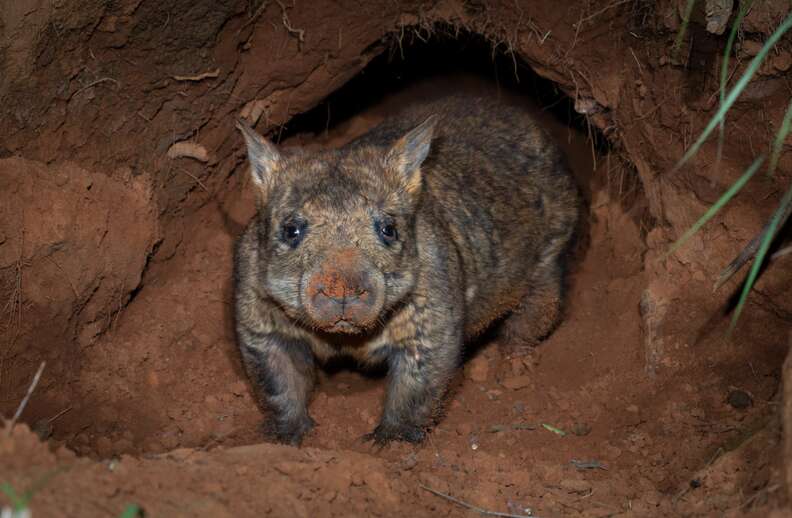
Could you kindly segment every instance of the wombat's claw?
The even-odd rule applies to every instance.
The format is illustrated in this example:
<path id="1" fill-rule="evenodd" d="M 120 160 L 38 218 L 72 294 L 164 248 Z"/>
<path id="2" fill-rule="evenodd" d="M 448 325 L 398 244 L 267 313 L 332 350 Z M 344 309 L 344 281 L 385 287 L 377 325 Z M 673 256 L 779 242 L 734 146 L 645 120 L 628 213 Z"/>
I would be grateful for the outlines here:
<path id="1" fill-rule="evenodd" d="M 370 432 L 363 435 L 359 440 L 363 443 L 372 443 L 372 448 L 376 453 L 380 453 L 388 444 L 388 441 L 379 440 L 375 435 L 374 432 Z"/>
<path id="2" fill-rule="evenodd" d="M 373 442 L 376 447 L 380 450 L 393 441 L 399 441 L 413 443 L 420 443 L 426 438 L 426 431 L 418 426 L 406 425 L 391 427 L 387 427 L 380 424 L 371 432 L 366 434 L 361 438 L 365 442 Z"/>
<path id="3" fill-rule="evenodd" d="M 265 435 L 277 442 L 297 447 L 300 446 L 305 435 L 309 433 L 315 426 L 315 422 L 310 416 L 305 417 L 294 421 L 286 422 L 275 420 L 266 420 L 262 427 Z"/>

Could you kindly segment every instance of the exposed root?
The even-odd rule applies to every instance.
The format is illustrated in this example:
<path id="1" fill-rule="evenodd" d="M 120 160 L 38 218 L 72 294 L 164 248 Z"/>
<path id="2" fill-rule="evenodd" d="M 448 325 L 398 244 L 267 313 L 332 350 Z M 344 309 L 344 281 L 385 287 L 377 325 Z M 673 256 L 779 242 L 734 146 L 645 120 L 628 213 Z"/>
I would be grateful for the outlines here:
<path id="1" fill-rule="evenodd" d="M 5 330 L 11 334 L 4 350 L 0 355 L 0 387 L 2 382 L 2 378 L 6 361 L 12 354 L 13 347 L 21 331 L 23 314 L 23 306 L 22 295 L 23 281 L 22 270 L 25 265 L 23 258 L 24 248 L 24 231 L 22 231 L 21 236 L 19 256 L 14 266 L 14 276 L 8 300 L 3 308 L 3 312 L 7 312 L 8 318 Z M 13 332 L 9 331 L 13 328 Z"/>
<path id="2" fill-rule="evenodd" d="M 70 100 L 77 95 L 85 90 L 102 83 L 107 82 L 112 82 L 117 85 L 121 84 L 116 80 L 109 77 L 103 77 L 92 82 L 78 89 L 70 95 L 68 99 Z"/>
<path id="3" fill-rule="evenodd" d="M 209 155 L 205 147 L 198 143 L 183 141 L 175 143 L 168 149 L 167 154 L 168 158 L 174 159 L 179 158 L 192 158 L 201 162 L 208 162 L 209 158 Z"/>
<path id="4" fill-rule="evenodd" d="M 217 68 L 215 70 L 194 75 L 184 76 L 178 75 L 172 76 L 176 81 L 180 81 L 199 82 L 205 79 L 217 78 L 219 75 L 221 69 Z"/>
<path id="5" fill-rule="evenodd" d="M 202 189 L 206 192 L 210 192 L 209 191 L 205 184 L 198 178 L 197 177 L 186 170 L 182 168 L 179 168 L 179 170 L 193 179 L 197 184 Z"/>
<path id="6" fill-rule="evenodd" d="M 419 483 L 419 487 L 435 495 L 461 506 L 465 508 L 486 516 L 493 516 L 505 518 L 523 518 L 526 516 L 532 516 L 535 518 L 539 518 L 534 515 L 525 515 L 527 514 L 519 515 L 487 510 L 473 505 L 441 492 L 428 487 Z"/>
<path id="7" fill-rule="evenodd" d="M 305 39 L 305 30 L 293 27 L 287 13 L 287 8 L 281 0 L 275 0 L 281 11 L 281 20 L 282 24 L 289 34 L 296 36 L 300 44 L 304 43 Z M 255 23 L 259 17 L 263 14 L 270 5 L 269 0 L 264 0 L 249 19 L 243 24 L 242 28 Z"/>
<path id="8" fill-rule="evenodd" d="M 30 398 L 38 383 L 47 362 L 41 362 L 40 366 L 35 374 L 26 394 L 18 407 L 7 428 L 6 435 L 10 436 L 16 423 L 24 410 Z"/>

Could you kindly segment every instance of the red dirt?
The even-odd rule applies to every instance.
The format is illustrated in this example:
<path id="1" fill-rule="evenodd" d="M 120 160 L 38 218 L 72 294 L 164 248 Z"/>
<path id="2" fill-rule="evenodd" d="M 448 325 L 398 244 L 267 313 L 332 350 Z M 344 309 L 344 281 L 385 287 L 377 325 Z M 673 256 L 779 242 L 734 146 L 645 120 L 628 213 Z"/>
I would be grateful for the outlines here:
<path id="1" fill-rule="evenodd" d="M 6 79 L 0 79 L 0 99 L 17 109 L 0 115 L 0 158 L 0 183 L 0 332 L 0 412 L 11 416 L 41 359 L 48 361 L 43 379 L 11 437 L 0 430 L 0 479 L 20 491 L 37 484 L 31 504 L 34 516 L 118 516 L 126 503 L 139 503 L 150 516 L 370 516 L 462 514 L 460 506 L 427 491 L 422 485 L 487 509 L 519 515 L 528 507 L 538 516 L 685 515 L 764 516 L 787 505 L 780 406 L 781 365 L 792 342 L 789 254 L 767 267 L 733 336 L 726 337 L 723 310 L 740 279 L 711 295 L 711 280 L 761 226 L 790 179 L 792 156 L 786 147 L 775 178 L 756 178 L 718 219 L 670 257 L 663 257 L 670 240 L 681 234 L 768 143 L 773 132 L 748 131 L 769 116 L 775 129 L 789 97 L 778 56 L 762 73 L 752 97 L 731 112 L 723 168 L 713 169 L 715 146 L 707 143 L 694 167 L 666 173 L 711 113 L 713 66 L 692 64 L 688 73 L 668 64 L 668 46 L 679 17 L 674 2 L 658 2 L 650 22 L 633 26 L 640 11 L 616 6 L 583 31 L 571 26 L 601 9 L 582 1 L 561 10 L 550 1 L 532 4 L 527 28 L 513 32 L 514 6 L 448 2 L 418 10 L 373 3 L 342 10 L 320 1 L 312 8 L 271 5 L 252 23 L 244 1 L 214 11 L 201 0 L 163 10 L 138 0 L 113 7 L 8 10 L 0 20 L 10 36 L 0 41 Z M 239 112 L 258 112 L 269 131 L 334 92 L 383 49 L 378 39 L 398 25 L 450 19 L 511 46 L 543 76 L 556 82 L 610 141 L 611 149 L 595 156 L 587 137 L 547 113 L 537 112 L 566 150 L 590 208 L 569 279 L 564 322 L 528 356 L 509 356 L 508 344 L 494 334 L 475 346 L 454 383 L 443 418 L 423 446 L 396 444 L 378 452 L 359 439 L 377 423 L 385 380 L 346 370 L 323 373 L 309 411 L 319 424 L 301 449 L 263 443 L 259 430 L 262 415 L 243 372 L 233 336 L 230 281 L 233 240 L 253 213 L 253 196 L 232 118 Z M 340 145 L 410 100 L 463 88 L 503 96 L 494 86 L 451 76 L 394 95 L 325 134 L 292 135 L 283 145 Z M 170 145 L 179 140 L 198 142 L 208 151 L 208 162 L 165 158 Z M 779 20 L 772 1 L 746 19 L 754 34 L 765 34 Z M 221 68 L 220 77 L 188 82 L 172 77 Z M 572 461 L 597 461 L 601 467 L 577 468 Z M 20 26 L 40 31 L 13 40 Z M 775 56 L 790 55 L 787 39 Z"/>

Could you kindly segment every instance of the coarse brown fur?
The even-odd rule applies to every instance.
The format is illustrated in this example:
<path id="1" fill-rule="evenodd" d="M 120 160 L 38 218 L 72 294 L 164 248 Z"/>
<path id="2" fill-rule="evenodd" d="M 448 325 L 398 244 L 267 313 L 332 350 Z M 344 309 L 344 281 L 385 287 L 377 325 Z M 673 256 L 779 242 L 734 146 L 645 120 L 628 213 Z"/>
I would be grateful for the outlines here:
<path id="1" fill-rule="evenodd" d="M 278 440 L 298 444 L 314 424 L 307 411 L 316 362 L 347 354 L 366 364 L 386 362 L 389 369 L 388 389 L 381 421 L 370 437 L 381 444 L 393 440 L 421 441 L 459 360 L 463 343 L 509 311 L 517 312 L 532 341 L 551 333 L 561 313 L 563 260 L 577 222 L 579 202 L 576 187 L 556 147 L 525 111 L 481 98 L 455 97 L 409 109 L 340 149 L 284 155 L 240 120 L 239 126 L 246 139 L 259 209 L 238 242 L 235 265 L 236 327 L 244 365 L 271 414 L 270 431 Z"/>

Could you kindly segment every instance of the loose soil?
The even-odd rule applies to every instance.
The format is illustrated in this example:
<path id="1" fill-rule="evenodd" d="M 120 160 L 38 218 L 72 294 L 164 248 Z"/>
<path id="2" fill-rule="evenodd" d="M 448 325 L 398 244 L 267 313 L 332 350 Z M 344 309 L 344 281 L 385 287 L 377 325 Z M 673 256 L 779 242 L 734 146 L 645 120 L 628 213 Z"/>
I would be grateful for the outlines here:
<path id="1" fill-rule="evenodd" d="M 42 360 L 45 372 L 17 426 L 0 429 L 0 479 L 21 492 L 31 487 L 33 516 L 118 516 L 129 503 L 139 504 L 149 516 L 321 516 L 476 515 L 451 499 L 514 516 L 784 516 L 788 499 L 784 476 L 782 366 L 790 346 L 792 255 L 781 256 L 767 266 L 733 335 L 725 333 L 741 277 L 712 295 L 711 280 L 762 226 L 792 177 L 792 154 L 786 146 L 775 177 L 758 179 L 692 242 L 666 258 L 668 246 L 768 144 L 776 127 L 788 99 L 789 39 L 782 42 L 745 101 L 733 110 L 722 168 L 712 168 L 716 145 L 706 145 L 693 167 L 666 173 L 711 113 L 716 69 L 706 48 L 685 68 L 672 64 L 668 51 L 679 17 L 676 3 L 621 2 L 604 8 L 591 2 L 503 4 L 480 2 L 335 7 L 328 2 L 303 5 L 193 2 L 136 2 L 51 8 L 24 1 L 0 18 L 9 36 L 26 26 L 36 36 L 0 37 L 1 99 L 5 100 L 0 135 L 0 411 L 12 416 Z M 260 129 L 285 146 L 340 146 L 408 103 L 465 89 L 531 109 L 564 148 L 587 203 L 567 282 L 565 317 L 558 329 L 535 349 L 515 354 L 495 328 L 470 347 L 447 399 L 444 415 L 422 446 L 397 443 L 379 450 L 360 439 L 376 425 L 384 392 L 384 376 L 342 365 L 323 372 L 309 410 L 318 424 L 300 449 L 266 443 L 259 429 L 264 414 L 242 369 L 233 334 L 231 279 L 233 242 L 254 211 L 241 138 L 233 131 L 234 116 L 257 114 Z M 747 19 L 745 42 L 766 35 L 785 12 L 769 1 Z M 718 51 L 722 41 L 703 31 L 702 37 Z M 575 30 L 594 15 L 598 23 Z M 790 234 L 783 230 L 776 251 Z"/>

